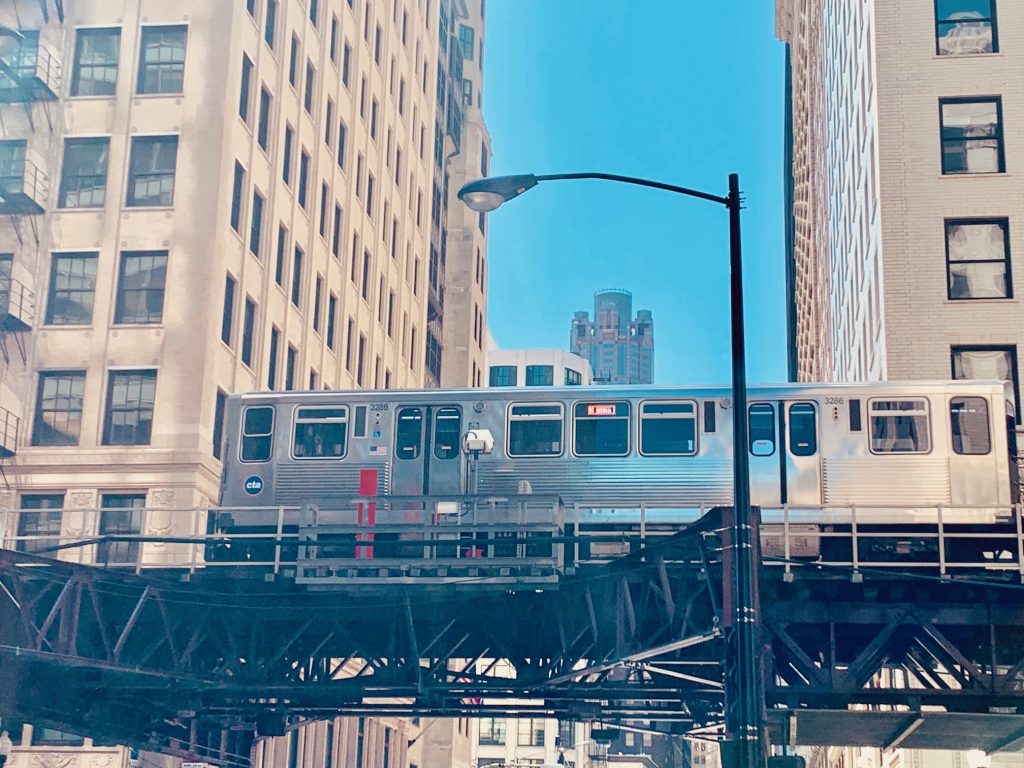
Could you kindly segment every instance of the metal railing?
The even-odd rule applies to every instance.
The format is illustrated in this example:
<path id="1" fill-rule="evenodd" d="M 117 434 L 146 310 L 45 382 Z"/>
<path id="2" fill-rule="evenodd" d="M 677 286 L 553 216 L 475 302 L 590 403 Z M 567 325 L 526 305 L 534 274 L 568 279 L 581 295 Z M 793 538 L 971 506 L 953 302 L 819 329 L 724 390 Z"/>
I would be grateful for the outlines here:
<path id="1" fill-rule="evenodd" d="M 20 331 L 30 329 L 34 320 L 35 302 L 34 292 L 18 280 L 10 277 L 0 277 L 0 328 L 11 331 Z"/>
<path id="2" fill-rule="evenodd" d="M 0 407 L 0 456 L 13 456 L 16 452 L 20 431 L 20 418 L 6 408 Z"/>
<path id="3" fill-rule="evenodd" d="M 489 580 L 551 580 L 643 550 L 679 532 L 711 510 L 710 504 L 677 509 L 631 503 L 565 507 L 556 496 L 523 495 L 519 496 L 412 496 L 360 497 L 331 509 L 289 506 L 264 507 L 144 508 L 131 510 L 133 521 L 128 529 L 111 522 L 125 509 L 0 509 L 0 548 L 114 569 L 195 571 L 234 568 L 259 569 L 309 584 L 366 583 L 462 579 Z M 907 507 L 836 505 L 782 505 L 760 509 L 763 567 L 787 580 L 809 571 L 831 571 L 856 581 L 872 570 L 896 570 L 945 578 L 982 573 L 990 577 L 1024 579 L 1024 528 L 1021 505 L 970 507 L 947 505 Z M 0 408 L 0 443 L 17 442 L 18 418 Z"/>
<path id="4" fill-rule="evenodd" d="M 15 53 L 0 62 L 0 97 L 7 102 L 36 100 L 42 98 L 48 100 L 56 99 L 60 92 L 61 76 L 60 60 L 47 47 L 36 44 L 30 45 L 23 44 Z"/>
<path id="5" fill-rule="evenodd" d="M 0 208 L 0 213 L 36 213 L 44 210 L 49 194 L 49 178 L 30 156 L 21 161 L 4 163 L 0 167 Z"/>

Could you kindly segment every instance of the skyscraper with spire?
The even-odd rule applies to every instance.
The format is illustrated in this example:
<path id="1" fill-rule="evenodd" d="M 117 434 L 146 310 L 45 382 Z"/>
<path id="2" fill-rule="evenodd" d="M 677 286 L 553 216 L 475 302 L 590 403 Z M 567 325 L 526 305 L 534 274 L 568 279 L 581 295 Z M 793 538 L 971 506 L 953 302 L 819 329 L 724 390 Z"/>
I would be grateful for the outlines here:
<path id="1" fill-rule="evenodd" d="M 594 321 L 586 310 L 574 312 L 570 338 L 570 351 L 588 360 L 593 366 L 595 383 L 614 384 L 648 384 L 652 382 L 654 354 L 653 319 L 651 310 L 640 310 L 633 316 L 631 292 L 620 289 L 607 289 L 594 293 Z"/>

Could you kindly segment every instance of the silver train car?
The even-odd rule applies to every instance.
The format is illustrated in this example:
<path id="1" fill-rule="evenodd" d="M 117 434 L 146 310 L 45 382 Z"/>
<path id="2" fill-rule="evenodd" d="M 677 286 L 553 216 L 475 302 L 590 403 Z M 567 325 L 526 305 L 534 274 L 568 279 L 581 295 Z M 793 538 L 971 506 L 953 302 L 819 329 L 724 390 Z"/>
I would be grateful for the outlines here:
<path id="1" fill-rule="evenodd" d="M 733 408 L 728 387 L 599 386 L 595 387 L 291 392 L 232 395 L 227 402 L 221 506 L 254 509 L 233 514 L 236 525 L 262 524 L 257 508 L 314 504 L 325 510 L 360 496 L 361 470 L 377 469 L 377 495 L 553 494 L 615 520 L 616 510 L 645 505 L 669 521 L 673 512 L 732 503 Z M 791 384 L 750 387 L 748 413 L 752 501 L 766 509 L 811 510 L 861 508 L 860 521 L 878 509 L 878 520 L 890 521 L 895 513 L 913 516 L 915 509 L 946 507 L 946 522 L 979 523 L 1006 518 L 1017 497 L 1014 392 L 1006 382 L 955 381 L 848 384 Z M 492 452 L 475 456 L 463 449 L 466 434 L 483 430 L 493 436 Z"/>

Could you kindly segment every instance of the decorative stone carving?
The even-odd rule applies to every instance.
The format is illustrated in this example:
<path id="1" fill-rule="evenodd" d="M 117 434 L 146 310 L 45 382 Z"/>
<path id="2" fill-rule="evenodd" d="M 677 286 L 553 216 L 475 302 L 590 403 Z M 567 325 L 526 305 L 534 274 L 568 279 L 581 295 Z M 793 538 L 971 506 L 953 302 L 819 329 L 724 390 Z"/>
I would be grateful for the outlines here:
<path id="1" fill-rule="evenodd" d="M 78 754 L 58 753 L 37 753 L 32 755 L 31 764 L 32 768 L 77 768 L 79 755 Z"/>
<path id="2" fill-rule="evenodd" d="M 113 763 L 113 756 L 109 754 L 100 754 L 92 756 L 91 764 L 92 768 L 109 768 Z"/>

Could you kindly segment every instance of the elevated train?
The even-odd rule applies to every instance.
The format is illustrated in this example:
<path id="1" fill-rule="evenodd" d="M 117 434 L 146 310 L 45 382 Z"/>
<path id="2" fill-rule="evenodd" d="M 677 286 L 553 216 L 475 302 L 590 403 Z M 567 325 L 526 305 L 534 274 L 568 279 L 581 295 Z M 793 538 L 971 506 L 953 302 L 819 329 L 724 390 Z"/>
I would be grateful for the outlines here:
<path id="1" fill-rule="evenodd" d="M 227 401 L 221 506 L 241 509 L 233 514 L 235 525 L 254 530 L 272 523 L 269 507 L 314 504 L 324 510 L 359 497 L 361 470 L 377 469 L 379 496 L 552 494 L 585 508 L 591 522 L 634 524 L 638 505 L 645 505 L 653 519 L 668 525 L 693 521 L 695 510 L 732 503 L 733 408 L 728 387 L 593 387 L 291 392 L 232 395 Z M 1018 498 L 1013 386 L 1003 382 L 956 381 L 849 384 L 790 384 L 750 387 L 748 398 L 749 451 L 752 503 L 820 524 L 848 524 L 851 507 L 865 523 L 912 524 L 942 506 L 945 523 L 970 525 L 1006 522 Z M 485 430 L 493 437 L 493 451 L 476 455 L 463 449 L 467 433 Z"/>

